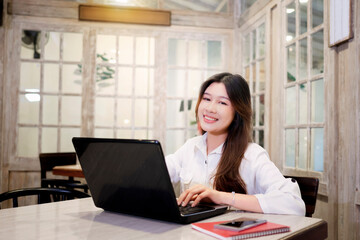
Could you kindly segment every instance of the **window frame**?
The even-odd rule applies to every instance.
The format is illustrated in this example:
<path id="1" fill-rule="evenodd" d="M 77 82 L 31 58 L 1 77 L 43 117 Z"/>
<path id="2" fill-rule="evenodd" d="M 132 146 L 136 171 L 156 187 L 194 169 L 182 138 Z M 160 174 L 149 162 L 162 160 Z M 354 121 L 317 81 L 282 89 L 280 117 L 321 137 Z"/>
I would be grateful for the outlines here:
<path id="1" fill-rule="evenodd" d="M 185 40 L 186 46 L 186 56 L 185 66 L 181 66 L 171 65 L 167 62 L 167 71 L 172 70 L 184 70 L 185 72 L 184 97 L 170 96 L 166 96 L 166 101 L 173 100 L 179 100 L 184 103 L 184 116 L 185 126 L 179 127 L 170 127 L 166 125 L 166 134 L 170 131 L 183 131 L 183 141 L 179 141 L 176 147 L 170 151 L 166 145 L 165 145 L 169 141 L 165 135 L 165 144 L 164 150 L 168 154 L 172 153 L 190 138 L 195 136 L 189 134 L 192 132 L 196 132 L 198 136 L 197 124 L 190 124 L 188 115 L 190 110 L 194 110 L 197 102 L 198 96 L 194 97 L 188 96 L 187 91 L 189 83 L 189 71 L 193 70 L 197 70 L 201 72 L 201 81 L 203 82 L 212 75 L 211 72 L 218 73 L 226 71 L 229 71 L 230 67 L 229 65 L 230 63 L 228 59 L 230 55 L 229 54 L 229 49 L 224 46 L 228 46 L 229 39 L 227 33 L 215 35 L 207 33 L 200 33 L 194 34 L 171 34 L 167 36 L 167 43 L 171 39 Z M 221 41 L 221 58 L 222 64 L 218 67 L 207 67 L 207 41 Z M 189 58 L 189 41 L 201 41 L 201 50 L 202 54 L 201 59 L 203 63 L 202 65 L 197 67 L 189 66 L 188 62 Z M 192 101 L 191 109 L 188 109 L 188 101 Z M 168 43 L 166 46 L 168 47 Z"/>
<path id="2" fill-rule="evenodd" d="M 252 134 L 254 142 L 259 144 L 266 149 L 268 145 L 268 135 L 267 137 L 268 129 L 268 115 L 267 110 L 269 106 L 268 99 L 269 91 L 267 87 L 269 84 L 268 61 L 268 25 L 266 22 L 266 17 L 262 16 L 253 24 L 248 28 L 243 30 L 240 34 L 240 45 L 242 49 L 245 49 L 245 40 L 248 35 L 249 37 L 250 46 L 249 49 L 249 62 L 244 64 L 244 53 L 241 54 L 242 58 L 241 63 L 241 74 L 249 84 L 250 91 L 251 97 L 251 101 L 253 112 L 253 117 L 255 117 L 252 122 Z M 261 26 L 264 26 L 264 54 L 261 56 L 259 56 L 259 47 L 258 43 L 259 35 L 259 31 L 258 31 Z M 263 82 L 265 85 L 263 90 L 259 90 L 260 79 L 259 76 L 260 66 L 259 68 L 260 62 L 264 62 L 264 77 Z M 262 95 L 264 99 L 263 126 L 259 124 L 260 116 L 260 106 L 259 102 Z M 252 58 L 254 49 L 253 44 L 254 42 L 252 37 L 254 30 L 256 33 L 256 43 L 257 43 L 255 56 L 256 57 Z M 256 76 L 255 91 L 253 85 L 253 66 L 256 65 Z M 263 133 L 263 145 L 260 144 L 259 139 L 259 133 L 261 130 Z M 247 77 L 246 72 L 246 67 L 249 67 L 249 77 Z M 255 98 L 255 102 L 253 101 Z"/>
<path id="3" fill-rule="evenodd" d="M 323 61 L 326 62 L 325 45 L 326 41 L 325 22 L 325 10 L 323 13 L 323 23 L 313 28 L 312 25 L 312 10 L 311 1 L 308 2 L 307 11 L 307 32 L 300 34 L 300 9 L 298 0 L 288 0 L 283 2 L 282 9 L 282 14 L 284 21 L 282 35 L 282 43 L 284 65 L 283 72 L 283 94 L 284 98 L 283 107 L 284 111 L 283 118 L 283 133 L 282 137 L 284 142 L 283 149 L 283 173 L 287 175 L 292 175 L 311 176 L 320 178 L 322 181 L 327 171 L 325 162 L 326 144 L 327 141 L 325 128 L 326 122 L 326 107 L 324 103 L 323 122 L 319 123 L 312 122 L 311 120 L 312 82 L 322 79 L 324 84 L 323 92 L 324 94 L 324 102 L 325 104 L 326 82 L 325 67 L 322 73 L 314 75 L 311 74 L 312 54 L 312 35 L 323 30 L 323 39 L 324 43 L 323 48 Z M 315 128 L 322 128 L 324 132 L 323 135 L 323 172 L 312 170 L 310 169 L 311 159 L 311 129 Z M 287 96 L 286 89 L 291 87 L 295 87 L 296 90 L 295 123 L 286 125 L 286 102 Z M 286 129 L 295 129 L 295 167 L 286 166 Z M 295 37 L 289 41 L 286 40 L 287 30 L 287 17 L 286 8 L 290 3 L 295 3 L 296 18 L 295 23 Z M 296 80 L 293 82 L 288 82 L 287 69 L 287 48 L 295 43 L 295 52 Z M 306 123 L 299 123 L 299 113 L 300 109 L 299 98 L 299 86 L 306 83 L 307 87 L 307 119 Z M 300 40 L 307 39 L 307 77 L 303 79 L 299 79 Z M 306 129 L 307 137 L 306 156 L 306 169 L 299 168 L 299 129 Z M 323 186 L 321 189 L 325 189 Z"/>

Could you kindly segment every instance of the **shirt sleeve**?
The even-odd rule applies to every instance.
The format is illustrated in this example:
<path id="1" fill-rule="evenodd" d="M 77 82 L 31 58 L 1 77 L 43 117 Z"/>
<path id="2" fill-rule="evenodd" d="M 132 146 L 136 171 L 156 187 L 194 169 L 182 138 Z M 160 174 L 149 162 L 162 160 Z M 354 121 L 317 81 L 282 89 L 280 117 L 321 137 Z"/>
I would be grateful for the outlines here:
<path id="1" fill-rule="evenodd" d="M 180 174 L 182 167 L 182 162 L 186 156 L 186 146 L 187 144 L 186 143 L 181 147 L 174 153 L 166 156 L 165 159 L 166 163 L 170 178 L 172 183 L 178 183 L 180 180 Z"/>
<path id="2" fill-rule="evenodd" d="M 305 216 L 305 205 L 302 199 L 299 187 L 296 181 L 294 182 L 289 179 L 284 178 L 279 170 L 269 158 L 265 150 L 256 155 L 256 158 L 251 161 L 251 168 L 253 184 L 249 184 L 250 189 L 253 186 L 252 192 L 257 198 L 264 213 L 275 214 L 288 214 Z"/>

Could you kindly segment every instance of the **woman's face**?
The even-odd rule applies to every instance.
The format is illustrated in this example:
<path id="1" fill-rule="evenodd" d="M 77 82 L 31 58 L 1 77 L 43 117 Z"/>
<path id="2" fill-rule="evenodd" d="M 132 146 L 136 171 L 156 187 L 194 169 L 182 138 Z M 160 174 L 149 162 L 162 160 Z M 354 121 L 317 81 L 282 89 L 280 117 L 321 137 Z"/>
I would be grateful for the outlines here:
<path id="1" fill-rule="evenodd" d="M 198 108 L 198 118 L 202 129 L 210 134 L 217 135 L 223 134 L 227 134 L 229 126 L 233 120 L 235 112 L 227 93 L 224 83 L 218 83 L 214 82 L 206 89 L 204 93 Z"/>

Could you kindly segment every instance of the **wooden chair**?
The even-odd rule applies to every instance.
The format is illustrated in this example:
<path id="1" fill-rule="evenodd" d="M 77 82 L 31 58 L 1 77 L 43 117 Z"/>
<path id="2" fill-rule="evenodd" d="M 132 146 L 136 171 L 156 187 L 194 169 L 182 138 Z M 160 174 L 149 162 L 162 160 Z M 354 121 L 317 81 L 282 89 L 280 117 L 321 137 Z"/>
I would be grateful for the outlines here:
<path id="1" fill-rule="evenodd" d="M 56 166 L 71 165 L 76 164 L 76 152 L 60 152 L 58 153 L 40 153 L 39 155 L 41 171 L 41 187 L 59 188 L 80 189 L 87 193 L 88 192 L 88 188 L 87 184 L 83 184 L 79 181 L 75 181 L 73 177 L 69 177 L 68 179 L 52 179 L 46 178 L 46 173 L 51 170 Z"/>
<path id="2" fill-rule="evenodd" d="M 38 198 L 37 204 L 52 202 L 68 200 L 78 198 L 83 198 L 90 197 L 90 195 L 86 193 L 72 189 L 49 188 L 26 188 L 20 189 L 13 190 L 0 194 L 0 203 L 6 200 L 12 199 L 13 207 L 18 207 L 18 198 L 20 197 L 33 196 L 37 194 Z"/>
<path id="3" fill-rule="evenodd" d="M 292 178 L 292 181 L 297 181 L 298 184 L 300 189 L 302 198 L 305 203 L 306 207 L 306 217 L 312 217 L 312 215 L 315 211 L 316 202 L 318 190 L 319 183 L 319 179 L 318 178 L 308 177 L 288 176 L 283 176 L 286 178 Z"/>

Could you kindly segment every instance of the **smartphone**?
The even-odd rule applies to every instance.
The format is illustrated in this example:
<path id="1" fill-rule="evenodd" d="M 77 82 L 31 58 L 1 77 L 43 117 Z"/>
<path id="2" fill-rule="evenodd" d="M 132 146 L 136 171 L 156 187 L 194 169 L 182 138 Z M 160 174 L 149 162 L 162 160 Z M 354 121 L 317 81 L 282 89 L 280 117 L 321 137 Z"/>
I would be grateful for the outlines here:
<path id="1" fill-rule="evenodd" d="M 240 231 L 257 226 L 263 224 L 267 222 L 267 220 L 263 219 L 243 218 L 240 218 L 219 224 L 214 225 L 214 228 L 222 229 L 227 230 L 236 231 Z"/>

